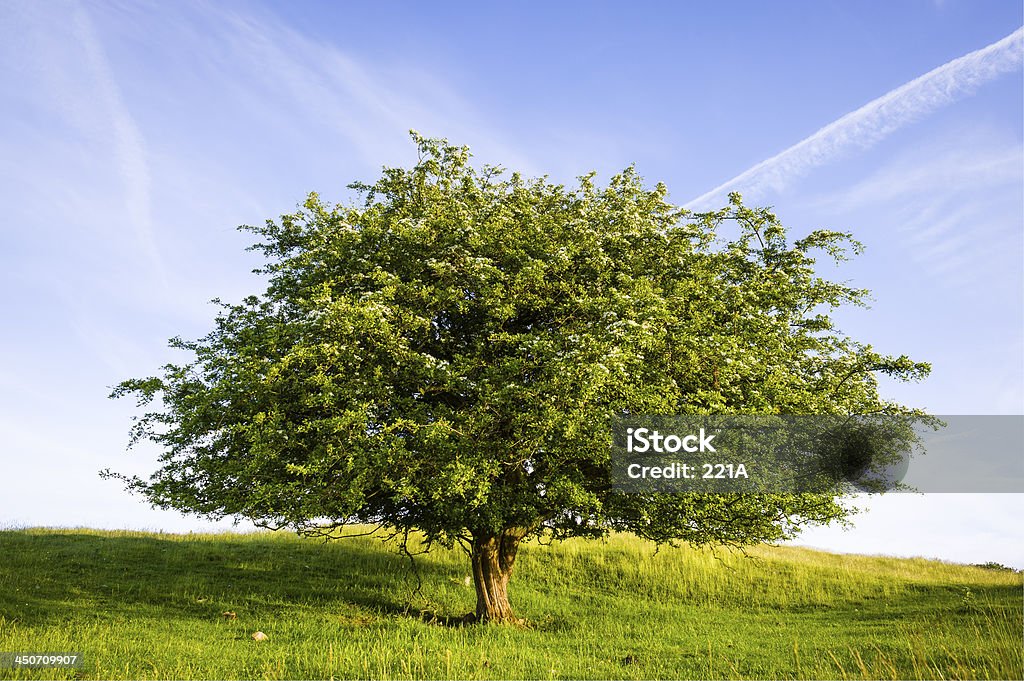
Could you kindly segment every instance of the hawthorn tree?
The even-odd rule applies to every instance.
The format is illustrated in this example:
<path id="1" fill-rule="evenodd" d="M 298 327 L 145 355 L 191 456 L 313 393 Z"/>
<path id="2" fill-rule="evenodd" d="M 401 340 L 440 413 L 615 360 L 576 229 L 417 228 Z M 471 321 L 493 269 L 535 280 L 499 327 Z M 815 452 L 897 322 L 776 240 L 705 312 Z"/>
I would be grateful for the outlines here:
<path id="1" fill-rule="evenodd" d="M 467 148 L 413 134 L 419 160 L 412 169 L 386 168 L 375 184 L 352 184 L 363 200 L 353 205 L 329 205 L 312 193 L 297 212 L 249 229 L 259 236 L 269 284 L 264 294 L 221 306 L 213 331 L 198 341 L 171 339 L 172 346 L 192 353 L 188 364 L 164 366 L 162 376 L 123 381 L 112 395 L 135 394 L 150 410 L 135 420 L 131 440 L 153 440 L 162 450 L 159 469 L 148 479 L 122 478 L 154 505 L 214 517 L 248 518 L 262 525 L 320 534 L 348 523 L 375 524 L 405 536 L 417 530 L 429 545 L 462 546 L 470 556 L 480 622 L 515 619 L 506 588 L 522 541 L 543 534 L 557 539 L 625 531 L 659 542 L 741 545 L 785 539 L 806 525 L 842 519 L 849 511 L 838 494 L 618 494 L 610 485 L 610 419 L 619 414 L 853 414 L 909 411 L 878 396 L 876 374 L 916 380 L 927 374 L 929 365 L 882 355 L 838 332 L 828 314 L 842 305 L 862 305 L 866 292 L 815 275 L 815 251 L 839 260 L 860 247 L 848 234 L 819 230 L 792 242 L 770 210 L 748 208 L 735 193 L 723 210 L 694 214 L 668 203 L 663 184 L 647 190 L 631 167 L 598 188 L 591 173 L 572 188 L 490 167 L 472 168 Z"/>

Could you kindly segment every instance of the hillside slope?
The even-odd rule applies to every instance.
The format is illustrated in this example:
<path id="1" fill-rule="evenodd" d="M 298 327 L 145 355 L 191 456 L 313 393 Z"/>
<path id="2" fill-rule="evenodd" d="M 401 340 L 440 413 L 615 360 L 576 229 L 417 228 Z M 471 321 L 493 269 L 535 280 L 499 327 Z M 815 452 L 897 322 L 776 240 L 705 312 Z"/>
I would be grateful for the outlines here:
<path id="1" fill-rule="evenodd" d="M 84 530 L 7 530 L 0 533 L 0 651 L 83 652 L 83 669 L 45 671 L 44 678 L 799 678 L 1023 678 L 1021 633 L 1024 622 L 1022 574 L 921 560 L 836 555 L 796 548 L 761 547 L 744 554 L 655 547 L 630 536 L 523 548 L 510 594 L 526 626 L 450 626 L 476 602 L 465 555 L 439 549 L 410 561 L 376 539 L 352 538 L 326 544 L 285 534 L 172 535 Z M 40 678 L 41 671 L 7 669 L 0 678 Z M 250 635 L 262 630 L 269 638 L 259 643 Z"/>

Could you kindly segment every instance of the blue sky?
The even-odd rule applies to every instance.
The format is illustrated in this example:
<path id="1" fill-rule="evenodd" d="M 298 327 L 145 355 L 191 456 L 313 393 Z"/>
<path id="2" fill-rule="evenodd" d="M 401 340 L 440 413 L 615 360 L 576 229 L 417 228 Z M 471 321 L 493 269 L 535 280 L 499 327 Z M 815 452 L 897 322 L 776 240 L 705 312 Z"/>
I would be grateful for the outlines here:
<path id="1" fill-rule="evenodd" d="M 6 483 L 0 499 L 0 524 L 199 529 L 201 522 L 153 510 L 96 475 L 102 467 L 143 474 L 153 469 L 153 449 L 124 450 L 133 404 L 107 400 L 110 385 L 182 358 L 165 347 L 169 336 L 201 336 L 211 325 L 213 296 L 231 300 L 259 290 L 248 238 L 234 229 L 288 212 L 312 189 L 332 200 L 348 199 L 346 183 L 374 179 L 382 165 L 408 165 L 415 157 L 408 129 L 470 145 L 477 159 L 568 182 L 593 168 L 605 177 L 631 163 L 652 183 L 664 180 L 677 204 L 716 206 L 729 189 L 739 189 L 751 203 L 770 204 L 796 234 L 818 227 L 851 230 L 868 250 L 834 275 L 873 290 L 873 308 L 840 313 L 843 330 L 881 350 L 933 362 L 934 375 L 921 385 L 884 384 L 885 395 L 942 414 L 1021 414 L 1024 410 L 1024 174 L 1021 4 L 1013 2 L 943 1 L 888 3 L 507 3 L 123 3 L 23 2 L 0 3 L 0 194 L 5 210 L 0 239 L 0 290 L 5 320 L 0 333 L 0 447 Z M 903 495 L 874 500 L 851 531 L 815 530 L 804 541 L 834 550 L 933 556 L 969 562 L 996 560 L 1024 568 L 1023 495 Z"/>

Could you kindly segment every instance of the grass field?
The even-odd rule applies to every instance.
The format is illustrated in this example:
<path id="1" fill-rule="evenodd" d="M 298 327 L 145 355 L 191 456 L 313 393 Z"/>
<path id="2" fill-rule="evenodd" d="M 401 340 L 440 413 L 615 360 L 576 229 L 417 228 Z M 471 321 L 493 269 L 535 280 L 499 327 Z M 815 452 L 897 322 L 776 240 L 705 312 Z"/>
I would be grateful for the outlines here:
<path id="1" fill-rule="evenodd" d="M 466 558 L 460 551 L 439 551 L 417 558 L 421 590 L 405 559 L 375 539 L 353 538 L 327 544 L 283 534 L 176 535 L 82 530 L 10 530 L 0 532 L 0 651 L 81 651 L 86 665 L 78 670 L 0 670 L 3 678 L 274 678 L 825 678 L 971 678 L 1022 679 L 1023 583 L 1020 573 L 918 560 L 833 555 L 804 549 L 764 547 L 740 554 L 655 547 L 627 535 L 603 542 L 573 541 L 552 546 L 527 545 L 521 553 L 510 593 L 525 626 L 450 626 L 445 623 L 473 609 L 475 600 Z M 251 638 L 257 630 L 269 636 L 264 642 Z"/>

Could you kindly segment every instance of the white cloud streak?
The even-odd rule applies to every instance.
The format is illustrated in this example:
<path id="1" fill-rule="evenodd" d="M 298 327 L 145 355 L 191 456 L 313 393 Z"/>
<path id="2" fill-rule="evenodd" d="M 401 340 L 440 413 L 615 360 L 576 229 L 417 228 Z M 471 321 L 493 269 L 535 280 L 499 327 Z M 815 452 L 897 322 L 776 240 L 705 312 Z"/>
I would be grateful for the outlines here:
<path id="1" fill-rule="evenodd" d="M 939 139 L 931 139 L 890 158 L 881 168 L 857 183 L 818 197 L 804 198 L 804 206 L 834 217 L 866 210 L 873 222 L 887 224 L 882 230 L 886 250 L 898 248 L 920 272 L 928 272 L 936 287 L 944 289 L 967 287 L 984 296 L 1000 291 L 1019 300 L 1018 290 L 1021 273 L 1019 256 L 1024 149 L 1014 133 L 1004 134 L 975 125 Z"/>
<path id="2" fill-rule="evenodd" d="M 476 106 L 419 63 L 407 59 L 371 64 L 333 44 L 305 35 L 269 15 L 248 11 L 241 13 L 215 5 L 202 5 L 195 7 L 205 26 L 215 26 L 220 40 L 236 54 L 245 55 L 245 61 L 227 66 L 241 80 L 235 85 L 255 102 L 266 103 L 268 90 L 277 110 L 269 114 L 283 116 L 302 136 L 312 129 L 326 136 L 321 145 L 332 145 L 331 136 L 337 135 L 367 167 L 378 168 L 381 163 L 404 163 L 415 156 L 407 131 L 415 129 L 428 136 L 446 136 L 458 144 L 474 141 L 474 151 L 483 151 L 485 158 L 493 156 L 527 173 L 538 174 L 535 167 L 517 146 L 502 141 L 503 136 Z"/>
<path id="3" fill-rule="evenodd" d="M 125 207 L 140 248 L 153 267 L 153 272 L 165 290 L 169 288 L 162 259 L 155 240 L 151 207 L 151 182 L 143 135 L 124 102 L 101 42 L 86 11 L 76 4 L 72 18 L 73 32 L 85 54 L 85 61 L 92 79 L 97 98 L 107 113 L 113 134 L 113 154 L 125 188 Z"/>
<path id="4" fill-rule="evenodd" d="M 990 45 L 953 60 L 895 89 L 831 123 L 805 139 L 687 203 L 685 207 L 691 209 L 706 209 L 732 191 L 741 191 L 749 198 L 758 198 L 768 190 L 780 191 L 790 182 L 851 148 L 868 148 L 898 129 L 974 91 L 980 86 L 1004 74 L 1020 69 L 1024 58 L 1024 26 L 1008 36 Z"/>

